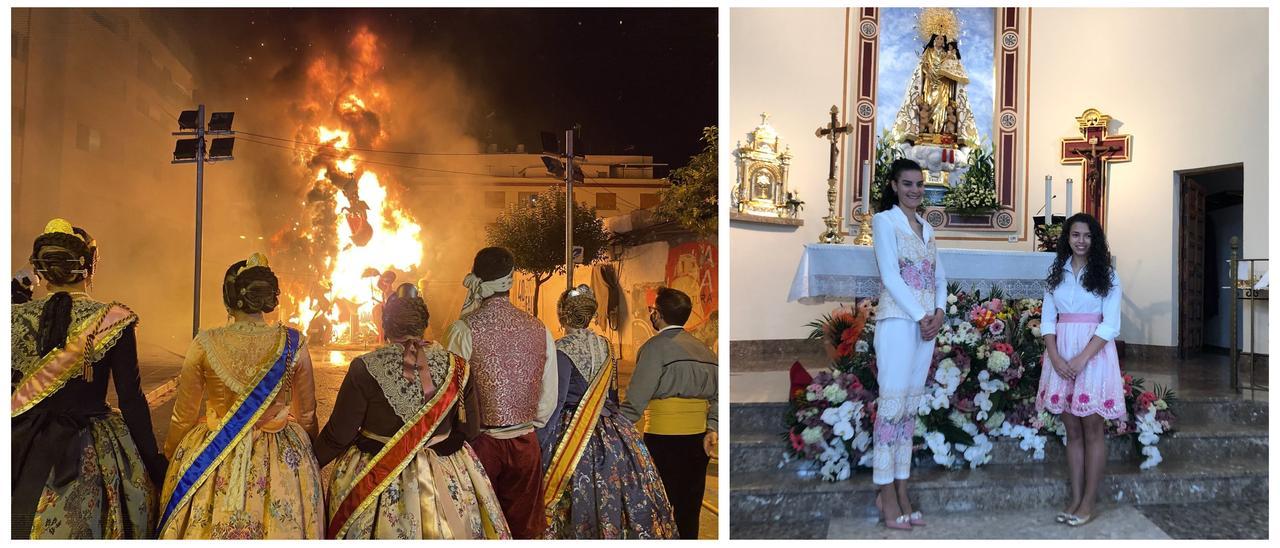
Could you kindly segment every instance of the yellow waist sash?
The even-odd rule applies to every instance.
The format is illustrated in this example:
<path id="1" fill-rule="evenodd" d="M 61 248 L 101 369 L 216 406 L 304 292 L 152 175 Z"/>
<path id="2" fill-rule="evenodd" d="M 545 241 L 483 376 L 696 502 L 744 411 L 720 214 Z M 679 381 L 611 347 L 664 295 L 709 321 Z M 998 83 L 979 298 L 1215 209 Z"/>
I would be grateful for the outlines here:
<path id="1" fill-rule="evenodd" d="M 706 431 L 708 411 L 708 400 L 700 399 L 674 397 L 661 399 L 651 400 L 648 407 L 648 421 L 646 429 L 647 433 L 663 435 L 679 435 L 700 434 Z"/>

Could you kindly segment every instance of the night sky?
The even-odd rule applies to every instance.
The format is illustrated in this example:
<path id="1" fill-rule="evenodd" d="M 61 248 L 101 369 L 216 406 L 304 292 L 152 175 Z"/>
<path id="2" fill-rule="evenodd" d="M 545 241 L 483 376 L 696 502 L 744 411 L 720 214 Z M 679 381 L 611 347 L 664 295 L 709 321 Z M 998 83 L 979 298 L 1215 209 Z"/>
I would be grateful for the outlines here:
<path id="1" fill-rule="evenodd" d="M 201 37 L 188 41 L 200 86 L 195 92 L 199 101 L 241 99 L 245 102 L 230 107 L 242 112 L 253 107 L 255 95 L 265 92 L 274 82 L 295 79 L 305 62 L 307 49 L 344 41 L 362 25 L 387 38 L 387 54 L 412 63 L 414 56 L 433 56 L 451 63 L 476 102 L 465 131 L 482 143 L 497 143 L 506 151 L 523 142 L 531 153 L 540 151 L 539 129 L 559 132 L 578 122 L 589 153 L 647 154 L 676 168 L 701 149 L 701 128 L 715 123 L 717 115 L 717 14 L 715 9 L 191 9 L 164 11 L 160 18 L 181 35 Z"/>

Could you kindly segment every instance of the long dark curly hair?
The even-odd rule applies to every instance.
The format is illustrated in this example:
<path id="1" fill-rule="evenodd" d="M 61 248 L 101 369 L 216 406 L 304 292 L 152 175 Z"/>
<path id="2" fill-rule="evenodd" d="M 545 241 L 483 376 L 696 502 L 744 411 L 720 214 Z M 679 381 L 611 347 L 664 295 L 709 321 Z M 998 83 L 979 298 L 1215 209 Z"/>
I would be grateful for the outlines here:
<path id="1" fill-rule="evenodd" d="M 1070 244 L 1071 227 L 1076 223 L 1083 223 L 1087 225 L 1091 235 L 1091 245 L 1087 255 L 1087 263 L 1081 285 L 1088 291 L 1100 297 L 1106 297 L 1112 287 L 1111 281 L 1114 270 L 1110 260 L 1109 248 L 1102 228 L 1097 219 L 1083 211 L 1072 216 L 1065 221 L 1062 232 L 1058 239 L 1055 250 L 1057 255 L 1046 281 L 1050 290 L 1055 289 L 1063 280 L 1065 263 L 1070 259 L 1073 253 Z"/>

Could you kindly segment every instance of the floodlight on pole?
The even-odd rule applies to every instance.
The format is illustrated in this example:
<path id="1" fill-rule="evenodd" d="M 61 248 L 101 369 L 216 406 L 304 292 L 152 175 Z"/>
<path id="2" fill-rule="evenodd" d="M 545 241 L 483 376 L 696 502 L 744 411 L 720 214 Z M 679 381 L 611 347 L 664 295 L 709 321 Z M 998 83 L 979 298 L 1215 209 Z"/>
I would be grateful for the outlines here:
<path id="1" fill-rule="evenodd" d="M 187 110 L 180 113 L 178 120 L 179 130 L 197 130 L 202 123 L 201 117 L 199 112 L 195 110 Z"/>
<path id="2" fill-rule="evenodd" d="M 216 112 L 211 114 L 208 124 L 208 129 L 207 133 L 212 134 L 227 134 L 232 133 L 231 128 L 234 117 L 234 112 Z"/>
<path id="3" fill-rule="evenodd" d="M 181 163 L 196 163 L 199 150 L 199 139 L 179 139 L 175 144 L 172 163 L 176 164 Z"/>
<path id="4" fill-rule="evenodd" d="M 558 159 L 548 156 L 541 156 L 541 159 L 548 172 L 553 176 L 559 178 L 564 176 L 565 170 L 564 163 Z"/>
<path id="5" fill-rule="evenodd" d="M 172 164 L 196 163 L 196 206 L 195 219 L 193 321 L 192 337 L 198 336 L 200 321 L 203 188 L 203 166 L 206 161 L 224 161 L 233 159 L 234 137 L 215 138 L 206 148 L 206 135 L 232 135 L 231 127 L 234 117 L 234 112 L 212 113 L 206 130 L 204 105 L 199 105 L 197 110 L 182 111 L 178 118 L 179 131 L 172 135 L 195 138 L 180 139 L 175 143 Z"/>
<path id="6" fill-rule="evenodd" d="M 209 150 L 208 157 L 208 161 L 212 162 L 217 161 L 233 160 L 232 152 L 234 145 L 235 137 L 228 137 L 226 138 L 216 138 L 212 140 Z"/>

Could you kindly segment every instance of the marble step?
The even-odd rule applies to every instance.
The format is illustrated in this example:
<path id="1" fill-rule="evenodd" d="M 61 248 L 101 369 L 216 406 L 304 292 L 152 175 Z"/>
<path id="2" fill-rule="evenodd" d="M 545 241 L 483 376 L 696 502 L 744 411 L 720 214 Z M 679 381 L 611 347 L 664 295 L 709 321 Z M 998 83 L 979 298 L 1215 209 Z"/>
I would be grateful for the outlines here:
<path id="1" fill-rule="evenodd" d="M 894 540 L 901 539 L 1044 539 L 1080 540 L 1101 539 L 1170 539 L 1169 535 L 1134 506 L 1126 505 L 1118 506 L 1108 505 L 1099 508 L 1097 517 L 1086 526 L 1072 527 L 1053 521 L 1058 509 L 1051 507 L 984 512 L 944 512 L 927 515 L 925 527 L 913 527 L 910 531 L 894 530 L 881 526 L 877 517 L 848 517 L 831 519 L 825 528 L 825 538 L 838 539 Z"/>
<path id="2" fill-rule="evenodd" d="M 1266 425 L 1230 425 L 1190 423 L 1160 441 L 1158 446 L 1164 459 L 1191 458 L 1211 459 L 1252 458 L 1266 459 L 1268 454 L 1268 430 Z M 786 443 L 780 434 L 759 433 L 735 434 L 731 438 L 731 469 L 734 473 L 779 469 Z M 1018 447 L 1018 439 L 999 438 L 993 442 L 992 459 L 986 466 L 1005 464 L 1034 464 L 1033 454 Z M 1133 437 L 1108 439 L 1108 461 L 1133 463 L 1134 467 L 1144 458 Z M 1051 438 L 1046 443 L 1043 463 L 1065 463 L 1065 446 Z M 794 461 L 781 468 L 801 474 L 814 468 L 810 463 Z M 932 460 L 927 457 L 916 466 L 935 466 Z"/>
<path id="3" fill-rule="evenodd" d="M 1268 424 L 1268 407 L 1266 403 L 1230 398 L 1212 397 L 1178 399 L 1178 425 L 1201 424 L 1246 425 L 1264 426 Z M 783 418 L 789 404 L 783 402 L 770 402 L 768 403 L 733 403 L 730 407 L 730 428 L 732 433 L 775 433 L 785 431 L 786 425 Z"/>
<path id="4" fill-rule="evenodd" d="M 1168 459 L 1154 469 L 1141 470 L 1132 463 L 1108 463 L 1100 495 L 1102 500 L 1116 505 L 1167 504 L 1224 501 L 1265 501 L 1268 496 L 1268 464 L 1265 458 L 1233 458 L 1224 459 Z M 928 513 L 997 511 L 1012 508 L 1041 508 L 1062 504 L 1069 494 L 1065 467 L 1059 463 L 986 466 L 975 470 L 943 470 L 939 468 L 914 469 L 911 484 L 914 506 Z M 815 478 L 800 478 L 790 469 L 731 473 L 730 516 L 749 516 L 749 520 L 763 522 L 810 522 L 842 517 L 870 517 L 876 514 L 873 503 L 876 490 L 867 471 L 861 471 L 848 481 L 825 482 Z"/>

